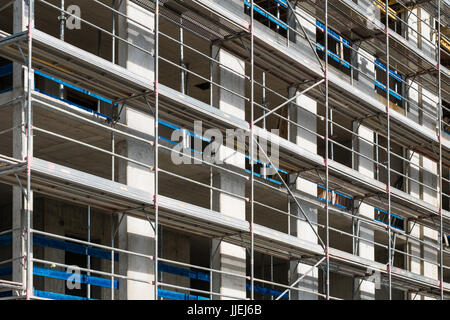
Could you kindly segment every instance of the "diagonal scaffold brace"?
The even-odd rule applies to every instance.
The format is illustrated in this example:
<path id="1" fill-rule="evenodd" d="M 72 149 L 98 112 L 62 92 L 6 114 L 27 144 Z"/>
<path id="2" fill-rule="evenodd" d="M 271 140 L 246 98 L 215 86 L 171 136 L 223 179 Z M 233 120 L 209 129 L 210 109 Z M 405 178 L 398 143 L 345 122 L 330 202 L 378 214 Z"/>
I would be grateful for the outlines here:
<path id="1" fill-rule="evenodd" d="M 254 137 L 254 141 L 270 164 L 275 170 L 280 179 L 290 195 L 293 199 L 300 210 L 302 214 L 308 223 L 318 239 L 320 244 L 326 254 L 326 248 L 325 244 L 312 224 L 312 223 L 306 214 L 304 210 L 289 187 L 286 183 L 283 178 L 280 174 L 277 169 L 278 169 L 273 163 L 270 158 L 261 146 L 257 141 Z"/>

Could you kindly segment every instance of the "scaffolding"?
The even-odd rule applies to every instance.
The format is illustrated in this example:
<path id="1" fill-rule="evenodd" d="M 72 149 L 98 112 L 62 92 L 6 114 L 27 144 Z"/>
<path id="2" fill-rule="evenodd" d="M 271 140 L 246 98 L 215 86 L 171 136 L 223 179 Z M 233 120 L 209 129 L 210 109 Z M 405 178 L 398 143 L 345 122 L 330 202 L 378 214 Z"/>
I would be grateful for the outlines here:
<path id="1" fill-rule="evenodd" d="M 330 273 L 366 280 L 373 276 L 368 270 L 379 273 L 388 298 L 393 300 L 393 291 L 445 299 L 450 296 L 450 283 L 443 278 L 450 267 L 444 263 L 450 252 L 445 247 L 450 225 L 450 212 L 443 207 L 449 200 L 450 139 L 446 138 L 444 112 L 450 112 L 445 103 L 450 100 L 450 71 L 440 62 L 449 54 L 441 28 L 448 28 L 448 5 L 441 1 L 373 1 L 381 17 L 366 15 L 363 7 L 350 0 L 273 1 L 273 7 L 264 7 L 266 1 L 229 1 L 232 5 L 210 0 L 169 1 L 129 0 L 153 15 L 153 26 L 146 25 L 119 10 L 119 1 L 86 0 L 87 5 L 108 13 L 111 23 L 90 21 L 67 10 L 61 0 L 29 0 L 22 3 L 27 6 L 27 28 L 18 32 L 0 31 L 0 56 L 24 67 L 27 82 L 23 94 L 2 93 L 1 111 L 24 104 L 25 123 L 0 130 L 3 137 L 22 130 L 25 138 L 23 159 L 6 154 L 0 156 L 0 182 L 21 188 L 24 197 L 25 223 L 23 230 L 11 228 L 0 233 L 0 245 L 18 235 L 24 240 L 24 256 L 0 261 L 0 268 L 20 259 L 24 275 L 21 281 L 0 280 L 0 286 L 18 293 L 1 299 L 63 299 L 64 295 L 32 289 L 35 276 L 66 280 L 68 275 L 53 268 L 69 268 L 68 264 L 34 257 L 35 246 L 85 253 L 88 260 L 86 268 L 78 268 L 87 275 L 75 280 L 88 286 L 86 299 L 90 299 L 92 285 L 110 289 L 110 299 L 117 299 L 118 280 L 148 283 L 146 279 L 124 275 L 117 270 L 117 255 L 139 257 L 153 264 L 155 278 L 152 282 L 155 299 L 196 299 L 239 298 L 212 289 L 215 275 L 225 275 L 246 282 L 247 298 L 253 300 L 258 293 L 276 300 L 290 298 L 293 291 L 306 292 L 326 300 L 343 298 L 332 294 Z M 192 140 L 211 141 L 195 132 L 195 120 L 201 120 L 205 128 L 239 129 L 246 133 L 247 169 L 219 165 L 192 155 L 179 154 L 201 162 L 199 171 L 191 174 L 170 167 L 164 162 L 173 152 L 174 141 L 163 135 L 182 128 Z M 250 264 L 245 275 L 213 268 L 211 260 L 208 267 L 162 257 L 162 228 L 169 228 L 245 247 Z M 88 214 L 88 241 L 33 228 L 33 192 L 86 206 Z M 108 160 L 98 174 L 35 155 L 34 140 L 44 136 L 91 150 Z M 148 255 L 118 248 L 115 241 L 121 222 L 126 214 L 146 219 L 154 231 L 154 255 Z M 270 279 L 256 277 L 255 254 L 263 254 L 275 258 L 310 265 L 309 271 L 292 281 L 275 282 L 272 267 Z M 36 87 L 37 76 L 58 84 L 58 89 L 70 88 L 109 106 L 103 112 L 83 109 L 60 96 L 53 96 Z M 54 131 L 41 120 L 37 126 L 32 119 L 41 112 L 90 127 L 93 133 L 110 141 L 101 146 L 79 138 L 75 132 Z M 78 48 L 64 32 L 67 18 L 73 18 L 97 33 L 100 49 L 103 37 L 109 37 L 109 52 L 95 52 L 82 43 Z M 154 173 L 154 193 L 119 183 L 116 170 L 118 160 L 133 164 Z M 130 47 L 153 60 L 154 79 L 119 66 L 118 49 L 121 44 Z M 302 108 L 295 99 L 305 95 L 317 102 L 319 112 L 309 112 L 318 124 L 315 132 L 291 119 L 287 108 Z M 246 202 L 247 220 L 234 218 L 215 211 L 211 202 L 218 192 Z M 153 135 L 129 129 L 119 121 L 125 106 L 154 117 Z M 118 140 L 128 140 L 145 144 L 154 151 L 154 163 L 150 165 L 119 153 L 116 149 Z M 111 235 L 109 246 L 91 241 L 91 213 L 93 209 L 110 216 Z M 122 18 L 153 36 L 153 48 L 144 48 L 122 37 L 116 26 Z M 214 90 L 220 90 L 245 102 L 246 120 L 220 110 L 214 103 Z M 172 179 L 190 185 L 194 190 L 205 190 L 210 199 L 198 202 L 172 197 L 165 186 Z M 212 185 L 214 171 L 225 172 L 245 182 L 245 196 Z M 395 266 L 401 258 L 418 260 L 438 267 L 438 280 L 411 272 L 407 265 Z M 312 135 L 323 145 L 323 150 L 312 152 L 290 141 L 291 131 L 299 129 Z M 213 73 L 218 69 L 243 77 L 247 94 L 217 83 Z M 221 48 L 245 61 L 246 71 L 242 74 L 223 64 L 213 53 L 213 46 Z M 316 244 L 291 235 L 290 224 L 296 220 L 306 222 L 317 237 Z M 315 292 L 300 288 L 298 284 L 316 268 L 320 268 L 323 288 Z M 383 262 L 363 258 L 357 253 L 360 240 L 383 250 Z M 177 285 L 163 279 L 167 273 L 208 283 L 208 289 Z M 256 213 L 287 220 L 287 229 L 279 230 L 255 222 Z M 295 189 L 295 181 L 300 177 L 314 183 L 323 190 L 319 198 Z M 439 241 L 426 241 L 410 233 L 417 224 L 438 232 Z M 410 241 L 440 254 L 435 262 L 409 252 Z M 437 197 L 437 206 L 411 195 L 407 189 L 410 184 Z M 374 178 L 355 170 L 357 160 L 362 158 L 373 163 Z M 360 234 L 362 226 L 373 228 L 384 239 L 380 242 L 368 240 Z M 352 241 L 352 252 L 336 249 L 332 234 Z M 373 220 L 357 213 L 362 202 L 373 207 L 380 218 Z M 431 30 L 429 39 L 407 23 L 412 16 Z M 189 92 L 191 78 L 203 81 L 210 94 Z M 437 168 L 435 172 L 412 160 L 416 154 L 435 161 Z M 263 144 L 269 142 L 279 147 L 279 164 L 274 163 Z M 186 64 L 184 56 L 195 56 L 207 66 L 208 72 Z M 373 148 L 375 157 L 369 157 L 353 146 L 355 141 L 362 141 Z M 304 209 L 305 204 L 319 210 L 324 221 L 311 221 Z M 361 81 L 372 83 L 379 94 L 376 99 L 357 85 Z M 53 16 L 56 23 L 43 29 L 33 24 L 41 17 Z M 91 266 L 91 256 L 107 261 L 109 272 Z M 362 125 L 375 132 L 375 141 L 368 140 L 357 132 Z M 287 201 L 279 207 L 260 196 L 269 194 Z M 411 176 L 412 169 L 436 182 L 427 184 Z M 349 222 L 351 232 L 332 223 L 333 218 Z M 275 86 L 280 82 L 296 89 L 293 96 Z M 311 27 L 323 33 L 323 43 L 311 38 Z M 427 22 L 417 14 L 417 8 L 423 8 L 431 15 Z M 269 131 L 275 123 L 282 130 L 279 138 Z M 426 103 L 419 103 L 410 98 L 419 91 Z M 350 137 L 351 144 L 338 140 L 336 132 Z M 269 179 L 262 168 L 274 168 L 275 175 Z M 330 41 L 339 45 L 342 55 L 331 50 Z M 15 3 L 11 1 L 0 8 L 0 16 Z M 173 87 L 168 74 L 180 74 Z M 351 165 L 344 164 L 338 154 L 351 158 Z M 422 44 L 420 49 L 411 45 L 412 37 Z M 369 74 L 361 67 L 368 65 L 376 72 Z M 402 163 L 402 172 L 392 165 L 394 161 Z M 301 214 L 293 215 L 290 206 L 296 206 Z M 239 2 L 242 13 L 232 10 Z M 189 37 L 199 39 L 199 49 Z M 216 255 L 218 246 L 211 249 L 211 256 Z M 178 56 L 167 48 L 177 47 Z M 399 188 L 393 176 L 403 183 Z M 315 16 L 313 24 L 307 15 Z M 397 241 L 405 243 L 401 250 Z"/>

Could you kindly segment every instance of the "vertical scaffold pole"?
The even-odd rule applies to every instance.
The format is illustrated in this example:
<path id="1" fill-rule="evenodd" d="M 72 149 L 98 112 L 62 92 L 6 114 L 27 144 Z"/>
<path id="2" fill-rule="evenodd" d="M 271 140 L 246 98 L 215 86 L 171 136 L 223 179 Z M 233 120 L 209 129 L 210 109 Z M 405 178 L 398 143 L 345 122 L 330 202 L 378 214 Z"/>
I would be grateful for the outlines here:
<path id="1" fill-rule="evenodd" d="M 32 136 L 33 138 L 32 129 L 32 96 L 31 92 L 32 88 L 32 79 L 33 75 L 32 68 L 32 38 L 33 22 L 34 0 L 29 0 L 28 17 L 28 50 L 27 73 L 28 77 L 27 82 L 27 122 L 26 126 L 27 150 L 27 178 L 26 209 L 26 232 L 27 236 L 26 259 L 26 299 L 29 300 L 32 295 L 32 280 L 33 275 L 32 271 L 31 244 L 32 239 L 31 238 L 31 203 L 32 199 L 31 190 L 31 174 L 32 152 L 33 145 L 32 144 Z"/>
<path id="2" fill-rule="evenodd" d="M 159 0 L 155 0 L 154 34 L 155 38 L 154 43 L 154 82 L 155 102 L 154 139 L 155 143 L 154 146 L 154 203 L 155 225 L 154 231 L 155 235 L 154 248 L 154 287 L 155 293 L 154 291 L 155 300 L 158 300 L 158 229 L 158 191 L 158 154 L 158 140 L 159 132 L 158 128 L 159 114 L 159 66 Z"/>
<path id="3" fill-rule="evenodd" d="M 112 36 L 113 34 L 112 41 L 112 63 L 115 64 L 115 55 L 116 49 L 115 51 L 116 41 L 115 37 L 116 33 L 116 14 L 114 10 L 116 9 L 115 0 L 112 0 L 112 9 L 113 7 L 112 16 Z"/>
<path id="4" fill-rule="evenodd" d="M 385 23 L 386 45 L 386 103 L 387 131 L 387 184 L 386 189 L 388 200 L 388 265 L 388 273 L 389 295 L 389 300 L 392 300 L 392 257 L 391 252 L 392 250 L 391 235 L 391 180 L 390 175 L 391 171 L 390 144 L 391 140 L 390 135 L 390 103 L 389 105 L 390 98 L 390 76 L 389 43 L 389 10 L 388 1 L 386 0 L 385 7 Z"/>
<path id="5" fill-rule="evenodd" d="M 114 247 L 115 245 L 114 240 L 115 236 L 114 217 L 112 213 L 110 218 L 111 232 L 111 249 L 112 247 L 111 254 L 111 275 L 112 273 L 111 280 L 111 290 L 110 292 L 111 296 L 111 300 L 114 300 L 114 272 L 115 274 L 114 265 L 114 254 L 115 256 Z"/>
<path id="6" fill-rule="evenodd" d="M 185 67 L 184 50 L 184 32 L 182 24 L 182 19 L 180 19 L 179 37 L 180 39 L 180 64 L 181 68 L 186 68 Z M 181 70 L 181 86 L 180 91 L 182 94 L 186 94 L 186 83 L 185 85 L 186 79 L 186 72 L 182 69 Z"/>
<path id="7" fill-rule="evenodd" d="M 116 51 L 115 49 L 116 45 L 116 37 L 115 39 L 116 31 L 116 15 L 115 11 L 112 11 L 112 36 L 113 34 L 112 41 L 112 63 L 115 64 L 116 62 L 116 57 L 115 59 Z M 111 131 L 111 150 L 113 155 L 111 157 L 111 180 L 115 182 L 115 155 L 114 157 L 115 151 L 115 135 L 114 131 Z M 115 121 L 114 117 L 111 123 L 111 128 L 114 128 L 116 119 Z M 115 0 L 112 1 L 112 6 L 113 10 L 115 10 L 116 4 Z M 113 104 L 113 111 L 115 106 Z M 120 114 L 116 116 L 120 117 Z M 113 114 L 114 116 L 114 111 Z"/>
<path id="8" fill-rule="evenodd" d="M 267 103 L 266 102 L 266 73 L 264 72 L 262 72 L 262 103 L 263 109 L 262 111 L 264 116 L 265 116 L 266 112 L 265 108 L 266 108 Z M 263 120 L 263 129 L 266 129 L 266 118 L 264 117 Z M 289 124 L 287 127 L 289 128 Z M 288 115 L 289 117 L 289 114 Z"/>
<path id="9" fill-rule="evenodd" d="M 61 0 L 61 16 L 59 17 L 60 21 L 60 40 L 64 41 L 65 37 L 65 19 L 66 19 L 64 11 L 65 9 L 65 1 L 63 0 Z M 65 85 L 61 84 L 59 86 L 59 94 L 61 99 L 64 99 L 64 86 Z"/>
<path id="10" fill-rule="evenodd" d="M 443 224 L 442 203 L 443 199 L 442 188 L 442 111 L 441 88 L 441 61 L 440 56 L 441 27 L 440 29 L 441 21 L 441 12 L 440 14 L 441 6 L 441 0 L 438 0 L 437 16 L 438 22 L 438 28 L 437 32 L 438 36 L 436 40 L 437 42 L 437 58 L 438 80 L 438 124 L 439 128 L 438 132 L 439 136 L 439 205 L 440 227 L 440 231 L 439 233 L 440 239 L 439 243 L 440 247 L 440 282 L 439 280 L 440 288 L 440 296 L 441 300 L 444 300 L 444 292 L 443 287 L 444 279 L 443 275 L 444 275 L 443 263 L 444 265 L 443 256 L 443 240 L 444 236 L 443 231 Z"/>
<path id="11" fill-rule="evenodd" d="M 87 214 L 87 227 L 88 235 L 87 239 L 90 244 L 91 240 L 91 207 L 89 204 Z M 91 268 L 91 257 L 89 252 L 86 252 L 87 258 L 87 269 L 90 270 Z M 87 298 L 90 299 L 91 297 L 91 286 L 89 282 L 88 281 L 87 288 Z M 89 279 L 90 275 L 90 271 L 87 272 L 87 276 Z M 86 250 L 88 250 L 87 247 Z"/>
<path id="12" fill-rule="evenodd" d="M 328 77 L 328 0 L 325 0 L 325 59 L 324 77 L 325 79 L 325 106 L 326 110 L 325 121 L 325 160 L 326 182 L 326 207 L 326 245 L 325 249 L 326 259 L 326 299 L 329 300 L 330 298 L 330 277 L 329 273 L 330 271 L 329 248 L 329 201 L 330 203 L 329 194 L 329 169 L 328 165 L 329 153 L 329 101 L 328 96 L 329 92 Z"/>
<path id="13" fill-rule="evenodd" d="M 250 259 L 251 269 L 251 300 L 254 300 L 254 155 L 254 115 L 254 0 L 251 0 L 251 9 L 250 34 L 251 39 L 250 52 L 250 62 L 251 66 L 250 77 L 251 81 L 250 86 L 250 102 L 251 124 L 250 131 L 251 129 L 250 146 L 250 152 L 251 174 L 251 222 L 250 226 L 251 240 L 251 255 Z"/>

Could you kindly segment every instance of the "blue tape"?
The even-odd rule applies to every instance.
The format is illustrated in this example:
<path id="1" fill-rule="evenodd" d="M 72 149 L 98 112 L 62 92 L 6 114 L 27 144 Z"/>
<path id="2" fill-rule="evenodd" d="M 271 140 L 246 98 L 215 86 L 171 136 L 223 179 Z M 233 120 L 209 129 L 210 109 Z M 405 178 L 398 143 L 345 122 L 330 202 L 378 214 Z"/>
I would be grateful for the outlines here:
<path id="1" fill-rule="evenodd" d="M 87 284 L 100 287 L 111 288 L 111 280 L 103 278 L 91 276 L 80 274 L 69 273 L 64 271 L 55 270 L 34 266 L 33 269 L 33 275 L 62 280 L 68 280 L 70 277 L 74 282 L 79 283 Z M 117 280 L 114 280 L 114 289 L 118 290 L 118 284 Z"/>
<path id="2" fill-rule="evenodd" d="M 0 276 L 7 276 L 12 274 L 12 266 L 7 266 L 3 267 L 0 267 Z"/>
<path id="3" fill-rule="evenodd" d="M 339 42 L 342 42 L 346 47 L 350 47 L 351 45 L 351 43 L 347 40 L 343 38 L 338 34 L 330 28 L 328 26 L 328 34 L 332 37 Z M 324 33 L 325 27 L 325 25 L 320 22 L 321 21 L 316 20 L 316 26 L 319 27 Z"/>
<path id="4" fill-rule="evenodd" d="M 283 183 L 277 180 L 267 177 L 266 176 L 266 180 L 268 180 L 272 182 L 277 184 L 282 185 Z"/>
<path id="5" fill-rule="evenodd" d="M 158 137 L 159 139 L 165 141 L 166 141 L 172 144 L 177 145 L 178 143 L 166 138 L 159 136 Z"/>
<path id="6" fill-rule="evenodd" d="M 1 77 L 5 77 L 11 75 L 12 75 L 13 71 L 13 64 L 7 64 L 9 65 L 0 66 L 0 79 Z"/>
<path id="7" fill-rule="evenodd" d="M 42 246 L 57 249 L 75 253 L 83 255 L 88 255 L 90 256 L 108 260 L 111 260 L 111 254 L 109 251 L 97 248 L 79 244 L 58 240 L 45 237 L 40 235 L 34 234 L 33 237 L 33 241 L 34 245 Z M 0 246 L 3 246 L 11 244 L 12 238 L 12 234 L 0 236 Z M 114 260 L 118 262 L 118 255 L 116 252 L 114 255 Z"/>
<path id="8" fill-rule="evenodd" d="M 161 120 L 160 120 L 157 122 L 163 125 L 174 130 L 178 130 L 181 129 L 181 128 L 168 122 Z M 197 138 L 209 143 L 212 140 L 205 138 L 205 137 L 194 134 L 194 133 L 187 130 L 186 130 L 191 137 Z"/>
<path id="9" fill-rule="evenodd" d="M 58 79 L 54 77 L 41 72 L 37 70 L 34 70 L 34 73 L 38 75 L 53 81 L 54 82 L 58 83 L 75 90 L 86 95 L 90 96 L 94 98 L 105 102 L 112 105 L 112 101 L 89 91 L 76 86 L 68 83 L 62 80 Z"/>
<path id="10" fill-rule="evenodd" d="M 336 54 L 328 50 L 328 56 L 332 57 L 331 58 L 339 63 L 340 63 L 345 67 L 349 69 L 350 69 L 350 64 L 346 60 L 342 59 Z M 325 51 L 325 47 L 322 45 L 316 42 L 316 46 L 319 51 L 323 52 Z"/>
<path id="11" fill-rule="evenodd" d="M 352 200 L 352 198 L 348 196 L 338 192 L 334 191 L 330 188 L 327 190 L 334 192 L 336 194 L 348 199 Z M 319 185 L 316 186 L 324 190 L 327 189 L 323 186 Z"/>
<path id="12" fill-rule="evenodd" d="M 176 300 L 210 300 L 210 299 L 205 297 L 192 295 L 176 292 L 160 289 L 158 289 L 158 296 L 169 299 Z"/>
<path id="13" fill-rule="evenodd" d="M 254 175 L 255 175 L 261 178 L 268 180 L 277 184 L 282 185 L 282 182 L 276 180 L 268 177 L 264 178 L 262 175 L 255 172 L 254 171 Z M 251 174 L 251 170 L 247 169 L 244 170 L 248 173 Z"/>
<path id="14" fill-rule="evenodd" d="M 399 230 L 404 230 L 404 228 L 398 227 L 394 225 L 391 224 L 391 227 Z M 382 223 L 388 225 L 388 223 L 381 220 L 375 218 L 374 220 Z"/>
<path id="15" fill-rule="evenodd" d="M 254 291 L 258 293 L 265 294 L 271 296 L 277 297 L 281 295 L 283 293 L 280 291 L 271 289 L 258 286 L 255 285 L 254 287 Z M 246 283 L 246 289 L 247 291 L 251 291 L 251 285 L 250 283 Z M 289 296 L 288 293 L 285 293 L 282 297 L 282 299 L 288 299 Z"/>
<path id="16" fill-rule="evenodd" d="M 336 194 L 350 200 L 352 200 L 352 198 L 348 196 L 338 192 L 334 191 L 335 193 Z"/>
<path id="17" fill-rule="evenodd" d="M 288 7 L 286 1 L 287 0 L 274 0 L 275 2 L 281 5 L 286 8 Z"/>
<path id="18" fill-rule="evenodd" d="M 66 99 L 64 99 L 46 92 L 41 90 L 37 88 L 33 89 L 37 92 L 44 94 L 53 98 L 64 102 L 78 108 L 88 112 L 95 115 L 103 117 L 109 119 L 111 119 L 111 117 L 107 115 L 103 114 L 91 109 L 77 104 Z"/>
<path id="19" fill-rule="evenodd" d="M 386 86 L 379 82 L 380 81 L 375 80 L 374 85 L 375 83 L 375 86 L 381 89 L 386 92 Z M 403 100 L 403 98 L 401 96 L 391 89 L 389 90 L 389 94 L 393 96 L 399 100 Z"/>
<path id="20" fill-rule="evenodd" d="M 0 90 L 0 94 L 5 93 L 13 90 L 11 89 L 13 88 L 5 88 L 7 89 Z"/>
<path id="21" fill-rule="evenodd" d="M 76 296 L 63 294 L 50 292 L 38 290 L 34 290 L 34 294 L 37 298 L 38 297 L 55 300 L 97 300 L 95 299 L 88 298 Z"/>
<path id="22" fill-rule="evenodd" d="M 88 255 L 90 256 L 108 260 L 111 260 L 111 254 L 109 251 L 84 245 L 53 239 L 48 238 L 35 234 L 33 237 L 33 241 L 35 245 L 43 246 L 66 251 L 83 255 Z M 118 262 L 118 255 L 116 252 L 114 255 L 114 260 Z"/>
<path id="23" fill-rule="evenodd" d="M 349 208 L 337 203 L 334 203 L 333 206 L 336 206 L 341 208 L 346 209 L 348 210 Z M 320 200 L 323 200 L 321 201 L 326 202 L 326 199 L 318 196 L 317 198 Z M 332 202 L 330 199 L 328 203 L 331 204 L 332 204 Z"/>
<path id="24" fill-rule="evenodd" d="M 252 160 L 256 163 L 261 164 L 267 167 L 272 168 L 274 167 L 267 163 L 265 163 L 257 159 Z M 277 171 L 285 174 L 287 174 L 289 173 L 281 169 L 277 169 Z M 245 158 L 248 160 L 250 160 L 250 156 L 246 155 L 245 154 Z"/>
<path id="25" fill-rule="evenodd" d="M 334 205 L 341 208 L 345 209 L 349 209 L 348 208 L 338 203 L 335 203 Z"/>
<path id="26" fill-rule="evenodd" d="M 12 234 L 8 234 L 0 236 L 0 246 L 4 246 L 9 245 L 12 243 Z"/>
<path id="27" fill-rule="evenodd" d="M 378 208 L 375 208 L 375 210 L 385 214 L 386 214 L 387 216 L 388 212 Z M 392 213 L 391 212 L 391 216 L 392 216 L 401 220 L 404 220 L 404 218 L 403 218 Z"/>
<path id="28" fill-rule="evenodd" d="M 254 6 L 254 11 L 258 13 L 262 16 L 268 19 L 276 24 L 285 30 L 287 30 L 287 28 L 285 24 L 282 21 L 275 17 L 273 15 L 262 10 L 256 6 Z M 249 7 L 250 9 L 251 5 L 248 1 L 244 0 L 244 4 L 248 7 Z"/>
<path id="29" fill-rule="evenodd" d="M 391 69 L 390 70 L 390 76 L 394 78 L 400 82 L 402 82 L 402 77 L 398 73 Z M 376 67 L 386 72 L 386 66 L 380 62 L 376 60 L 374 60 L 374 63 Z"/>
<path id="30" fill-rule="evenodd" d="M 200 272 L 178 267 L 173 266 L 162 263 L 159 263 L 158 266 L 161 272 L 165 272 L 186 277 L 193 279 L 201 280 L 206 282 L 210 282 L 210 276 L 208 273 Z M 279 296 L 283 292 L 275 290 L 266 288 L 259 286 L 254 286 L 256 292 L 273 296 Z M 185 299 L 186 295 L 181 293 L 182 294 L 176 293 L 177 300 L 197 300 L 195 299 Z M 246 285 L 247 290 L 250 291 L 252 286 L 248 283 Z M 288 294 L 286 293 L 282 298 L 287 298 Z M 168 292 L 167 295 L 172 295 L 172 292 Z M 167 298 L 173 298 L 168 296 L 167 296 Z"/>
<path id="31" fill-rule="evenodd" d="M 158 263 L 158 267 L 160 271 L 185 277 L 192 279 L 195 279 L 207 282 L 211 281 L 210 280 L 210 274 L 203 272 L 190 270 L 185 268 L 177 267 L 162 263 Z M 162 290 L 163 297 L 176 300 L 208 300 L 207 298 L 187 295 L 182 293 L 175 292 L 164 290 Z M 254 286 L 256 292 L 257 292 L 274 296 L 278 296 L 283 292 L 275 290 L 262 287 L 258 286 Z M 251 287 L 249 283 L 246 283 L 247 290 L 251 290 Z M 287 292 L 282 298 L 288 298 Z"/>
<path id="32" fill-rule="evenodd" d="M 209 282 L 210 280 L 210 275 L 207 273 L 196 271 L 191 270 L 162 263 L 159 263 L 158 266 L 160 271 L 181 276 L 187 277 L 191 279 L 201 280 L 202 281 Z"/>
<path id="33" fill-rule="evenodd" d="M 1 298 L 6 297 L 11 297 L 13 293 L 12 291 L 3 291 L 5 292 L 0 292 L 0 296 Z"/>

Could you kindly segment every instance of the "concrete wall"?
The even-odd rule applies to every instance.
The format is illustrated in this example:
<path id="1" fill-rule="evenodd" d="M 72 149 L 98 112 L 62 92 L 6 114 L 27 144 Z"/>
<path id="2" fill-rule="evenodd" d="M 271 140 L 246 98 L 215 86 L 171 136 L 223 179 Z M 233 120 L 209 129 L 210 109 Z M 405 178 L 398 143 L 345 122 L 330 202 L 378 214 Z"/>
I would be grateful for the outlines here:
<path id="1" fill-rule="evenodd" d="M 368 159 L 373 159 L 374 153 L 374 132 L 363 126 L 360 126 L 353 129 L 361 138 L 356 141 L 355 150 L 366 157 L 356 155 L 355 168 L 357 170 L 363 174 L 371 178 L 374 178 L 374 163 Z M 356 254 L 366 259 L 375 260 L 374 240 L 374 231 L 372 226 L 360 220 L 356 224 L 356 234 L 359 238 L 355 238 L 356 246 Z M 366 280 L 356 279 L 355 282 L 355 299 L 367 300 L 371 300 L 375 299 L 375 283 Z M 374 220 L 374 208 L 371 206 L 363 202 L 357 202 L 354 207 L 359 208 L 357 215 L 366 218 L 370 220 Z"/>
<path id="2" fill-rule="evenodd" d="M 410 153 L 409 151 L 408 156 L 412 156 L 411 160 L 413 164 L 409 168 L 409 176 L 423 184 L 410 180 L 408 184 L 408 193 L 433 205 L 438 207 L 437 193 L 429 188 L 437 189 L 437 178 L 438 168 L 437 163 L 420 155 Z M 434 116 L 427 116 L 425 111 L 432 114 L 436 114 L 436 107 L 438 100 L 436 96 L 416 83 L 412 83 L 409 92 L 409 99 L 419 106 L 409 111 L 409 117 L 431 130 L 435 130 L 436 126 Z M 408 266 L 412 272 L 424 275 L 431 278 L 439 279 L 438 266 L 433 263 L 438 263 L 438 252 L 435 250 L 415 240 L 408 241 L 408 252 L 427 261 L 412 257 L 406 258 Z M 412 29 L 408 35 L 410 41 L 412 41 L 429 56 L 434 57 L 436 52 L 432 48 L 432 44 L 436 41 L 435 36 L 431 33 L 430 28 L 427 24 L 433 23 L 429 13 L 420 8 L 412 10 L 417 17 L 412 14 L 409 16 L 408 23 L 412 24 Z M 439 235 L 438 231 L 409 222 L 408 227 L 411 232 L 411 235 L 431 244 L 437 245 L 439 240 Z M 411 294 L 408 298 L 424 299 L 423 296 Z"/>
<path id="3" fill-rule="evenodd" d="M 317 131 L 317 124 L 316 120 L 317 108 L 317 102 L 306 96 L 302 95 L 295 99 L 296 106 L 293 104 L 289 105 L 289 111 L 290 119 L 299 125 L 290 124 L 290 135 L 289 140 L 305 149 L 313 152 L 317 152 L 317 136 L 311 132 Z M 318 211 L 307 203 L 299 201 L 299 205 L 291 198 L 290 207 L 290 214 L 296 216 L 289 219 L 291 235 L 316 243 L 319 242 L 316 233 L 319 231 L 316 225 L 310 225 L 304 215 L 305 213 L 311 223 L 317 224 L 318 220 Z M 292 291 L 291 295 L 291 299 L 308 300 L 314 300 L 319 298 L 311 292 L 319 292 L 318 273 L 318 268 L 315 268 L 302 279 L 297 287 L 310 292 Z M 300 177 L 290 183 L 294 183 L 296 189 L 317 197 L 317 185 Z M 304 275 L 311 267 L 298 261 L 291 261 L 291 283 L 295 282 L 298 278 Z M 292 97 L 298 94 L 296 88 L 290 88 L 289 95 Z"/>
<path id="4" fill-rule="evenodd" d="M 34 225 L 35 229 L 57 235 L 69 237 L 75 239 L 86 241 L 88 240 L 88 207 L 41 196 L 35 198 L 34 213 Z M 54 263 L 68 264 L 83 268 L 87 268 L 87 255 L 79 255 L 62 250 L 44 246 L 36 245 L 33 250 L 35 258 L 44 260 Z M 90 236 L 92 242 L 104 245 L 111 245 L 111 229 L 110 216 L 102 212 L 91 209 L 91 219 Z M 59 293 L 73 295 L 67 285 L 66 281 L 47 277 L 34 276 L 34 284 L 36 289 L 55 293 Z M 91 257 L 91 268 L 98 271 L 111 272 L 111 262 L 100 258 Z M 97 299 L 109 299 L 110 295 L 110 289 L 91 286 L 91 297 Z M 37 265 L 44 268 L 62 271 L 68 271 L 63 267 L 59 267 L 48 264 L 38 264 Z M 67 259 L 67 255 L 76 256 L 80 264 L 73 265 Z M 102 278 L 106 277 L 96 274 L 91 275 Z M 87 274 L 82 271 L 81 274 Z"/>
<path id="5" fill-rule="evenodd" d="M 14 229 L 12 246 L 13 254 L 13 281 L 25 283 L 26 281 L 32 284 L 32 278 L 26 279 L 25 269 L 22 266 L 23 261 L 20 257 L 24 256 L 25 252 L 25 240 L 22 236 L 22 231 L 26 224 L 26 210 L 33 210 L 33 200 L 29 204 L 21 191 L 20 187 L 13 187 L 12 216 L 12 224 Z M 24 127 L 20 127 L 26 122 L 25 102 L 18 103 L 13 106 L 13 121 L 12 125 L 17 127 L 13 132 L 13 157 L 23 160 L 27 157 L 26 148 L 27 143 L 24 131 Z M 28 6 L 24 1 L 16 0 L 14 3 L 14 11 L 13 32 L 19 32 L 26 30 L 28 23 Z M 21 64 L 13 63 L 13 94 L 16 96 L 22 95 L 28 89 L 28 74 Z M 30 198 L 33 199 L 32 193 Z M 32 23 L 34 26 L 34 19 Z"/>

